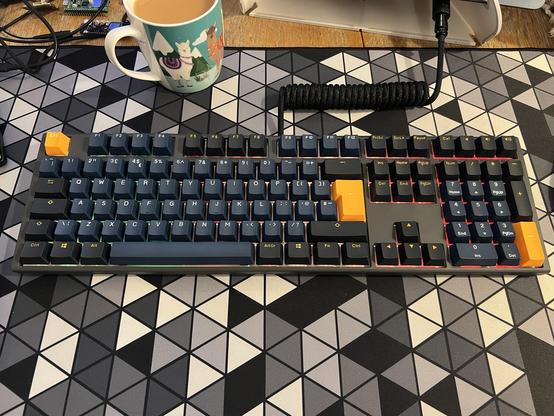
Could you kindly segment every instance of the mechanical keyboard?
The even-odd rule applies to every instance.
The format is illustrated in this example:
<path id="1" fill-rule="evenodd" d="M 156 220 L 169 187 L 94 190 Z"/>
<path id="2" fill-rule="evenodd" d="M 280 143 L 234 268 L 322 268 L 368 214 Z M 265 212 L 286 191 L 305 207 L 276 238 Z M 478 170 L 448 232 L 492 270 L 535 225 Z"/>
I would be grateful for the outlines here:
<path id="1" fill-rule="evenodd" d="M 516 137 L 334 136 L 295 136 L 167 134 L 113 134 L 69 135 L 51 131 L 43 138 L 14 257 L 13 270 L 41 272 L 133 272 L 137 273 L 190 272 L 288 272 L 388 274 L 535 274 L 549 271 L 521 150 Z"/>

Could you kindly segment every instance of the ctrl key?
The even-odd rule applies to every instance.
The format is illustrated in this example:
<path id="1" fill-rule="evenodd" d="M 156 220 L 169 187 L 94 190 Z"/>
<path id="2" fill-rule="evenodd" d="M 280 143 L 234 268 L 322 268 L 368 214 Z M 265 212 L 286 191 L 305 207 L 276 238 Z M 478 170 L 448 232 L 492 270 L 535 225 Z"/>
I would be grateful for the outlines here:
<path id="1" fill-rule="evenodd" d="M 20 263 L 29 265 L 32 264 L 49 264 L 49 256 L 51 248 L 51 244 L 44 242 L 25 242 L 22 248 L 20 255 Z"/>

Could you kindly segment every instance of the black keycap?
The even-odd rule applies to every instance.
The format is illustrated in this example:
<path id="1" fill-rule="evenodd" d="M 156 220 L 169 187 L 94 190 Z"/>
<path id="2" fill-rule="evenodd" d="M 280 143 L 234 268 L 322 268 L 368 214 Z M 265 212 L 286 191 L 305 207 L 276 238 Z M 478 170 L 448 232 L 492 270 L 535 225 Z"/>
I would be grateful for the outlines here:
<path id="1" fill-rule="evenodd" d="M 131 153 L 135 155 L 148 155 L 151 153 L 152 145 L 152 139 L 150 135 L 141 133 L 137 133 L 132 135 L 131 144 Z"/>
<path id="2" fill-rule="evenodd" d="M 313 135 L 302 135 L 300 143 L 300 157 L 313 157 L 317 156 L 317 138 Z"/>
<path id="3" fill-rule="evenodd" d="M 451 246 L 450 251 L 451 261 L 454 266 L 494 266 L 497 264 L 498 258 L 495 248 L 492 244 L 486 243 L 472 243 L 468 244 L 464 243 L 458 243 Z"/>
<path id="4" fill-rule="evenodd" d="M 232 161 L 228 159 L 221 159 L 216 162 L 215 172 L 215 176 L 217 179 L 226 180 L 234 178 L 234 165 Z"/>
<path id="5" fill-rule="evenodd" d="M 61 172 L 61 176 L 65 178 L 70 179 L 77 177 L 80 177 L 82 173 L 83 161 L 80 159 L 72 157 L 65 157 L 62 163 Z"/>
<path id="6" fill-rule="evenodd" d="M 170 176 L 170 168 L 169 161 L 166 159 L 156 158 L 151 160 L 150 167 L 150 178 L 159 180 L 164 179 L 168 179 Z"/>
<path id="7" fill-rule="evenodd" d="M 411 157 L 428 157 L 429 142 L 429 138 L 425 136 L 421 136 L 412 136 L 408 141 L 408 155 Z"/>
<path id="8" fill-rule="evenodd" d="M 145 159 L 141 158 L 134 158 L 129 161 L 128 167 L 127 176 L 132 179 L 140 179 L 147 178 L 148 174 L 148 163 Z"/>
<path id="9" fill-rule="evenodd" d="M 346 135 L 341 142 L 341 157 L 360 157 L 360 145 L 358 136 L 352 135 Z"/>
<path id="10" fill-rule="evenodd" d="M 422 261 L 422 257 L 421 250 L 419 244 L 415 243 L 406 243 L 399 246 L 400 263 L 403 265 L 421 265 Z"/>
<path id="11" fill-rule="evenodd" d="M 191 179 L 191 164 L 189 160 L 181 159 L 175 159 L 173 163 L 171 171 L 171 178 L 178 180 Z"/>
<path id="12" fill-rule="evenodd" d="M 46 242 L 24 242 L 20 255 L 20 260 L 21 264 L 49 264 L 49 256 L 51 248 L 50 244 Z"/>
<path id="13" fill-rule="evenodd" d="M 184 146 L 183 153 L 189 156 L 200 156 L 204 155 L 204 138 L 199 135 L 195 133 L 188 133 L 185 138 L 184 142 Z"/>
<path id="14" fill-rule="evenodd" d="M 163 242 L 118 242 L 112 243 L 110 258 L 110 264 L 129 265 L 147 265 L 152 264 L 175 265 L 205 265 L 221 264 L 248 265 L 254 263 L 254 246 L 247 242 Z"/>
<path id="15" fill-rule="evenodd" d="M 420 160 L 411 163 L 411 167 L 412 175 L 415 179 L 432 179 L 434 174 L 434 167 L 429 161 L 425 160 Z"/>
<path id="16" fill-rule="evenodd" d="M 482 136 L 476 139 L 476 153 L 477 157 L 495 157 L 497 149 L 495 138 L 491 136 Z"/>
<path id="17" fill-rule="evenodd" d="M 282 157 L 297 157 L 297 141 L 295 136 L 291 135 L 282 135 L 279 140 L 279 155 Z"/>
<path id="18" fill-rule="evenodd" d="M 44 199 L 38 198 L 31 201 L 30 218 L 35 219 L 63 219 L 68 218 L 69 207 L 70 205 L 70 201 L 65 199 Z"/>
<path id="19" fill-rule="evenodd" d="M 295 161 L 289 160 L 283 160 L 280 162 L 280 166 L 279 173 L 280 179 L 289 180 L 293 180 L 298 178 L 297 173 L 297 164 Z"/>
<path id="20" fill-rule="evenodd" d="M 340 265 L 340 251 L 338 243 L 326 242 L 319 242 L 314 247 L 314 263 L 317 264 Z"/>
<path id="21" fill-rule="evenodd" d="M 433 142 L 434 157 L 453 157 L 454 155 L 456 145 L 455 143 L 456 141 L 454 137 L 448 136 L 441 136 L 434 139 Z"/>
<path id="22" fill-rule="evenodd" d="M 88 154 L 93 155 L 107 155 L 109 151 L 109 135 L 102 133 L 93 133 L 89 135 Z"/>
<path id="23" fill-rule="evenodd" d="M 39 176 L 47 178 L 56 178 L 60 176 L 60 171 L 62 163 L 61 159 L 50 157 L 45 157 L 40 161 L 39 168 Z"/>
<path id="24" fill-rule="evenodd" d="M 511 222 L 496 222 L 492 224 L 493 234 L 495 242 L 504 243 L 510 243 L 514 242 L 515 238 L 515 232 L 513 226 Z"/>
<path id="25" fill-rule="evenodd" d="M 250 159 L 243 159 L 239 161 L 237 167 L 237 179 L 247 180 L 248 179 L 255 179 L 255 162 Z"/>
<path id="26" fill-rule="evenodd" d="M 444 201 L 450 201 L 454 200 L 459 201 L 462 199 L 462 189 L 461 185 L 459 181 L 451 181 L 447 180 L 442 183 L 440 187 L 441 195 Z"/>
<path id="27" fill-rule="evenodd" d="M 377 180 L 370 183 L 370 194 L 372 202 L 390 202 L 391 198 L 391 193 L 390 184 L 388 180 Z"/>
<path id="28" fill-rule="evenodd" d="M 401 161 L 397 160 L 397 161 L 391 163 L 391 177 L 394 179 L 398 179 L 402 180 L 406 179 L 410 179 L 411 171 L 409 162 L 405 160 Z"/>
<path id="29" fill-rule="evenodd" d="M 501 179 L 503 174 L 501 162 L 493 160 L 489 160 L 481 164 L 482 174 L 483 178 L 489 180 L 497 180 Z"/>
<path id="30" fill-rule="evenodd" d="M 225 156 L 225 150 L 224 139 L 222 135 L 218 134 L 213 134 L 208 136 L 206 143 L 206 155 L 211 156 Z"/>
<path id="31" fill-rule="evenodd" d="M 507 201 L 511 212 L 512 220 L 516 222 L 533 220 L 533 209 L 530 203 L 526 188 L 524 182 L 520 181 L 511 181 L 506 184 L 507 196 Z"/>
<path id="32" fill-rule="evenodd" d="M 117 157 L 110 157 L 107 161 L 105 169 L 105 174 L 107 178 L 112 179 L 118 179 L 126 177 L 126 168 L 127 162 L 121 158 Z"/>
<path id="33" fill-rule="evenodd" d="M 68 242 L 65 241 L 61 242 L 54 242 L 50 254 L 50 262 L 53 264 L 79 264 L 79 257 L 81 249 L 81 244 L 74 242 Z"/>
<path id="34" fill-rule="evenodd" d="M 461 175 L 462 179 L 467 180 L 476 180 L 481 178 L 481 171 L 480 162 L 473 160 L 466 160 L 460 164 L 461 170 Z"/>
<path id="35" fill-rule="evenodd" d="M 511 213 L 506 201 L 492 201 L 489 205 L 489 211 L 491 219 L 495 221 L 510 221 L 511 217 Z"/>
<path id="36" fill-rule="evenodd" d="M 475 222 L 470 224 L 471 240 L 475 243 L 488 243 L 492 242 L 493 237 L 493 233 L 489 223 L 487 222 Z"/>
<path id="37" fill-rule="evenodd" d="M 174 153 L 174 137 L 168 134 L 164 133 L 160 133 L 155 136 L 153 140 L 152 147 L 152 155 L 169 156 Z"/>
<path id="38" fill-rule="evenodd" d="M 513 136 L 504 136 L 496 139 L 497 145 L 497 153 L 496 153 L 498 157 L 515 158 L 517 157 L 517 138 Z"/>
<path id="39" fill-rule="evenodd" d="M 470 136 L 461 136 L 456 140 L 455 147 L 455 152 L 457 157 L 474 157 L 476 149 L 475 138 Z"/>
<path id="40" fill-rule="evenodd" d="M 484 192 L 482 184 L 479 180 L 475 181 L 471 180 L 465 182 L 463 186 L 464 198 L 467 200 L 483 200 L 484 196 Z"/>
<path id="41" fill-rule="evenodd" d="M 468 213 L 468 219 L 472 221 L 487 221 L 489 214 L 486 203 L 483 201 L 471 201 L 466 206 Z"/>
<path id="42" fill-rule="evenodd" d="M 67 180 L 62 178 L 38 178 L 35 184 L 35 197 L 54 198 L 66 198 L 69 185 Z"/>
<path id="43" fill-rule="evenodd" d="M 430 180 L 418 180 L 414 185 L 414 197 L 416 202 L 435 202 L 435 192 L 434 181 Z"/>
<path id="44" fill-rule="evenodd" d="M 420 238 L 419 231 L 419 227 L 417 222 L 407 221 L 402 222 L 394 222 L 395 231 L 397 238 L 398 242 L 418 242 Z"/>
<path id="45" fill-rule="evenodd" d="M 387 140 L 385 136 L 374 135 L 366 140 L 366 151 L 368 157 L 386 157 L 387 144 Z"/>
<path id="46" fill-rule="evenodd" d="M 197 179 L 201 180 L 205 179 L 213 177 L 212 176 L 212 164 L 210 160 L 204 159 L 197 159 L 194 163 L 194 178 Z"/>
<path id="47" fill-rule="evenodd" d="M 444 248 L 443 244 L 435 243 L 426 243 L 428 244 L 423 244 L 421 248 L 422 250 L 423 264 L 426 266 L 446 266 L 446 260 Z"/>
<path id="48" fill-rule="evenodd" d="M 259 165 L 258 178 L 263 180 L 267 180 L 276 179 L 276 166 L 275 161 L 267 159 L 261 161 Z"/>
<path id="49" fill-rule="evenodd" d="M 279 243 L 267 242 L 263 242 L 258 245 L 258 257 L 257 261 L 259 265 L 281 265 L 283 261 L 282 250 L 282 245 Z"/>
<path id="50" fill-rule="evenodd" d="M 263 241 L 268 242 L 279 242 L 282 240 L 281 231 L 281 221 L 265 221 L 263 225 L 262 233 L 262 237 Z"/>
<path id="51" fill-rule="evenodd" d="M 342 258 L 343 264 L 348 265 L 369 265 L 369 247 L 367 243 L 346 243 L 342 245 Z"/>
<path id="52" fill-rule="evenodd" d="M 394 201 L 399 202 L 412 202 L 413 198 L 412 186 L 410 180 L 399 180 L 394 182 L 392 187 L 393 197 Z"/>
<path id="53" fill-rule="evenodd" d="M 391 157 L 404 157 L 407 155 L 408 143 L 408 137 L 404 136 L 393 135 L 393 136 L 389 138 L 387 142 L 388 156 Z"/>
<path id="54" fill-rule="evenodd" d="M 379 160 L 377 161 L 373 161 L 368 164 L 368 170 L 369 176 L 371 180 L 389 180 L 389 163 L 385 161 Z"/>
<path id="55" fill-rule="evenodd" d="M 521 163 L 518 159 L 514 161 L 510 161 L 502 162 L 503 177 L 506 181 L 519 180 L 523 179 L 523 168 Z"/>
<path id="56" fill-rule="evenodd" d="M 171 232 L 171 240 L 177 242 L 190 242 L 192 239 L 192 232 L 193 226 L 191 221 L 174 221 L 172 225 Z"/>
<path id="57" fill-rule="evenodd" d="M 310 255 L 310 247 L 308 243 L 302 242 L 297 242 L 295 243 L 287 243 L 285 253 L 285 260 L 286 264 L 301 264 L 306 265 L 310 264 L 311 260 Z"/>
<path id="58" fill-rule="evenodd" d="M 460 176 L 460 171 L 459 166 L 457 161 L 443 161 L 437 165 L 438 172 L 440 180 L 459 180 Z"/>
<path id="59" fill-rule="evenodd" d="M 266 140 L 265 136 L 261 135 L 250 135 L 248 143 L 248 154 L 251 156 L 266 156 Z"/>
<path id="60" fill-rule="evenodd" d="M 115 155 L 128 155 L 130 152 L 130 139 L 128 134 L 122 133 L 117 133 L 112 136 L 110 143 L 110 154 Z"/>
<path id="61" fill-rule="evenodd" d="M 308 238 L 310 242 L 368 242 L 367 231 L 367 226 L 365 222 L 342 222 L 320 221 L 313 221 L 309 223 L 308 232 Z"/>
<path id="62" fill-rule="evenodd" d="M 375 243 L 375 249 L 377 264 L 382 265 L 398 265 L 398 252 L 397 247 L 395 243 Z"/>
<path id="63" fill-rule="evenodd" d="M 52 241 L 55 227 L 55 223 L 53 221 L 44 219 L 45 220 L 29 220 L 26 226 L 25 231 L 25 240 L 30 241 Z"/>
<path id="64" fill-rule="evenodd" d="M 511 243 L 503 243 L 497 245 L 496 249 L 498 256 L 498 264 L 505 266 L 518 266 L 520 261 L 520 254 L 518 249 L 516 245 Z"/>
<path id="65" fill-rule="evenodd" d="M 227 152 L 227 156 L 246 156 L 246 140 L 243 135 L 239 134 L 233 134 L 228 137 Z"/>
<path id="66" fill-rule="evenodd" d="M 110 245 L 102 242 L 86 242 L 82 244 L 80 257 L 82 265 L 104 265 L 108 264 L 108 260 L 109 252 Z"/>
<path id="67" fill-rule="evenodd" d="M 346 160 L 334 159 L 332 160 L 325 160 L 323 164 L 323 174 L 325 179 L 333 180 L 338 179 L 362 179 L 362 172 L 361 163 L 357 160 Z"/>
<path id="68" fill-rule="evenodd" d="M 83 168 L 83 176 L 87 178 L 92 179 L 96 178 L 103 177 L 104 167 L 105 162 L 101 159 L 95 157 L 93 158 L 88 158 L 85 162 Z"/>
<path id="69" fill-rule="evenodd" d="M 459 201 L 450 201 L 443 205 L 444 213 L 446 220 L 452 222 L 458 222 L 456 221 L 462 222 L 466 220 L 466 211 L 465 207 L 463 203 Z"/>
<path id="70" fill-rule="evenodd" d="M 487 200 L 506 200 L 506 190 L 503 181 L 489 181 L 485 183 L 485 194 Z"/>
<path id="71" fill-rule="evenodd" d="M 324 135 L 320 142 L 320 156 L 324 157 L 325 156 L 338 156 L 339 152 L 338 137 L 335 135 Z"/>
<path id="72" fill-rule="evenodd" d="M 451 222 L 446 225 L 447 236 L 450 243 L 463 243 L 461 242 L 469 243 L 471 235 L 468 224 L 464 222 Z"/>

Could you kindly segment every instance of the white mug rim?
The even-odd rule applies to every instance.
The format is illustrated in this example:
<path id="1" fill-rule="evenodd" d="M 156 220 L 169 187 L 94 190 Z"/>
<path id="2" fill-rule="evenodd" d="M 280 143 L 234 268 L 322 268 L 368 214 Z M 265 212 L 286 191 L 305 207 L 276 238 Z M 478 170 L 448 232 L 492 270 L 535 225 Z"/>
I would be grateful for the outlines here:
<path id="1" fill-rule="evenodd" d="M 140 17 L 135 14 L 134 10 L 131 5 L 137 0 L 123 0 L 123 4 L 126 12 L 134 18 L 146 25 L 160 27 L 177 27 L 189 24 L 197 21 L 207 16 L 214 10 L 217 5 L 221 0 L 214 0 L 212 5 L 206 12 L 199 16 L 193 19 L 177 23 L 157 23 L 149 21 Z"/>

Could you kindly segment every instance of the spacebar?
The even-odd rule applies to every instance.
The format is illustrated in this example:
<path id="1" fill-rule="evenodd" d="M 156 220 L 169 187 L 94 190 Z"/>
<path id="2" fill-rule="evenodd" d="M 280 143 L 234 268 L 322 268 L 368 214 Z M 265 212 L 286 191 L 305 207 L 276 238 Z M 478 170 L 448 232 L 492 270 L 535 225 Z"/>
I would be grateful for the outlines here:
<path id="1" fill-rule="evenodd" d="M 254 246 L 247 242 L 115 242 L 111 244 L 110 259 L 110 264 L 121 265 L 214 265 L 220 264 L 245 265 L 254 264 Z"/>

